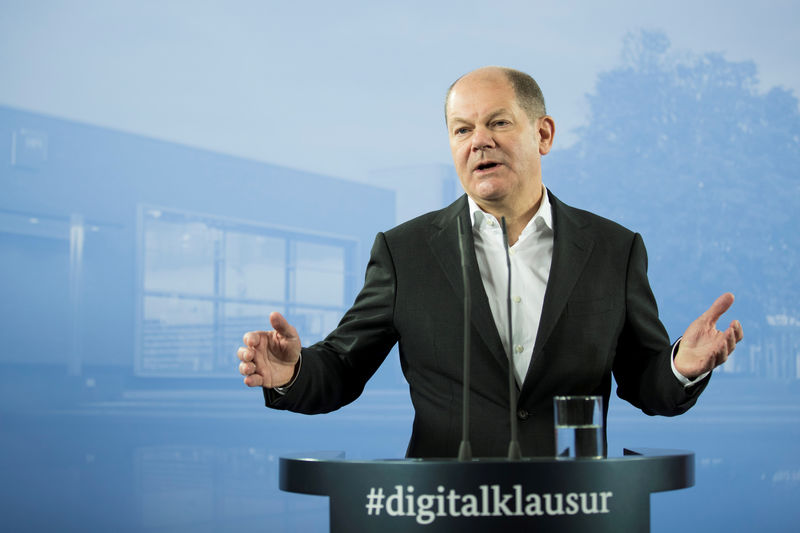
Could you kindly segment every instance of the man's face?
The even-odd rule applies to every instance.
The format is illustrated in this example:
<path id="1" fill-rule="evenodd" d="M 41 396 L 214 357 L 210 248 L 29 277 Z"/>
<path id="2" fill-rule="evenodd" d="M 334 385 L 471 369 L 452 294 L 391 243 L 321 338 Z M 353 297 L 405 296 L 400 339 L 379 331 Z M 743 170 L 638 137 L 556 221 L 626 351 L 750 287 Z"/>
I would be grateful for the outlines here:
<path id="1" fill-rule="evenodd" d="M 537 201 L 541 190 L 541 156 L 549 151 L 552 140 L 552 129 L 541 130 L 542 120 L 551 121 L 543 126 L 552 126 L 552 118 L 538 119 L 535 126 L 519 105 L 512 86 L 503 73 L 478 71 L 465 76 L 451 90 L 447 108 L 447 119 L 450 146 L 456 170 L 465 191 L 481 206 L 487 208 L 506 208 Z"/>

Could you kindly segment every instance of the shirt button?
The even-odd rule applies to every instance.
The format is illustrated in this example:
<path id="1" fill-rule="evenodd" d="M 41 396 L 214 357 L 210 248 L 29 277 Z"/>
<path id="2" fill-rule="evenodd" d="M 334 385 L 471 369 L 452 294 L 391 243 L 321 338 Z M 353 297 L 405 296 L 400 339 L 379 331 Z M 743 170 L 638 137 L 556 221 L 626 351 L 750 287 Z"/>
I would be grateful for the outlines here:
<path id="1" fill-rule="evenodd" d="M 514 349 L 516 353 L 521 353 L 523 350 L 523 346 L 521 345 L 516 345 Z"/>
<path id="2" fill-rule="evenodd" d="M 516 303 L 520 303 L 521 301 L 521 297 L 517 296 L 514 296 L 513 298 L 513 302 Z"/>
<path id="3" fill-rule="evenodd" d="M 509 251 L 510 255 L 516 255 L 516 250 L 514 249 L 510 249 Z"/>
<path id="4" fill-rule="evenodd" d="M 519 409 L 517 412 L 518 419 L 525 420 L 529 418 L 530 414 L 527 410 L 523 409 Z"/>
<path id="5" fill-rule="evenodd" d="M 495 222 L 494 220 L 490 219 L 488 221 L 488 225 L 492 227 L 494 227 L 496 223 Z"/>

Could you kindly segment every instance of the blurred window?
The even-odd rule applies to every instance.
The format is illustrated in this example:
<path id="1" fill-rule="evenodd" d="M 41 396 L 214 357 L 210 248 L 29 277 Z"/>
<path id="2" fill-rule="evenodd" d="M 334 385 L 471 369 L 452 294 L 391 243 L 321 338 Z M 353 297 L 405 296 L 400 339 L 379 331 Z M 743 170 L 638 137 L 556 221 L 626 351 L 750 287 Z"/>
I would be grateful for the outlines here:
<path id="1" fill-rule="evenodd" d="M 356 239 L 255 224 L 251 222 L 153 207 L 141 207 L 139 215 L 139 255 L 140 289 L 135 369 L 138 375 L 175 377 L 230 376 L 236 350 L 245 331 L 268 327 L 269 312 L 280 311 L 297 328 L 305 345 L 319 340 L 334 327 L 354 295 L 356 273 L 353 268 L 357 245 Z"/>

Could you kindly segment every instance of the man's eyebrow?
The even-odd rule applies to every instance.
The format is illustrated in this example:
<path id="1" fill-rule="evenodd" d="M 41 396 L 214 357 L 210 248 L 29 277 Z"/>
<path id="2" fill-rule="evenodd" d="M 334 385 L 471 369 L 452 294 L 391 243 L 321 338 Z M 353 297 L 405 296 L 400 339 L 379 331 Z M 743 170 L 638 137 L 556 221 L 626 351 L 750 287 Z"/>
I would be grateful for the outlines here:
<path id="1" fill-rule="evenodd" d="M 503 108 L 502 108 L 492 112 L 488 117 L 489 122 L 490 121 L 496 118 L 501 115 L 507 114 L 511 114 L 511 111 L 507 109 Z"/>
<path id="2" fill-rule="evenodd" d="M 498 117 L 498 116 L 512 114 L 510 110 L 505 108 L 501 108 L 491 112 L 488 116 L 486 120 L 490 121 Z M 470 124 L 471 121 L 465 118 L 456 116 L 449 118 L 448 123 L 451 126 L 457 123 Z"/>

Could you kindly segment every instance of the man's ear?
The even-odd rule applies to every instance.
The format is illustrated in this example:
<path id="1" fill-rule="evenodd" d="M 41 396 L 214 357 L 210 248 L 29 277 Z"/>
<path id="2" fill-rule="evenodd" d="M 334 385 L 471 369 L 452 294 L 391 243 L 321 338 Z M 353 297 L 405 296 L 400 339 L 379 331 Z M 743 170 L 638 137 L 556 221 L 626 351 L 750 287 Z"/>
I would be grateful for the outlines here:
<path id="1" fill-rule="evenodd" d="M 544 155 L 548 153 L 552 147 L 555 133 L 555 124 L 553 118 L 546 114 L 537 121 L 537 125 L 539 137 L 539 151 L 540 155 Z"/>

